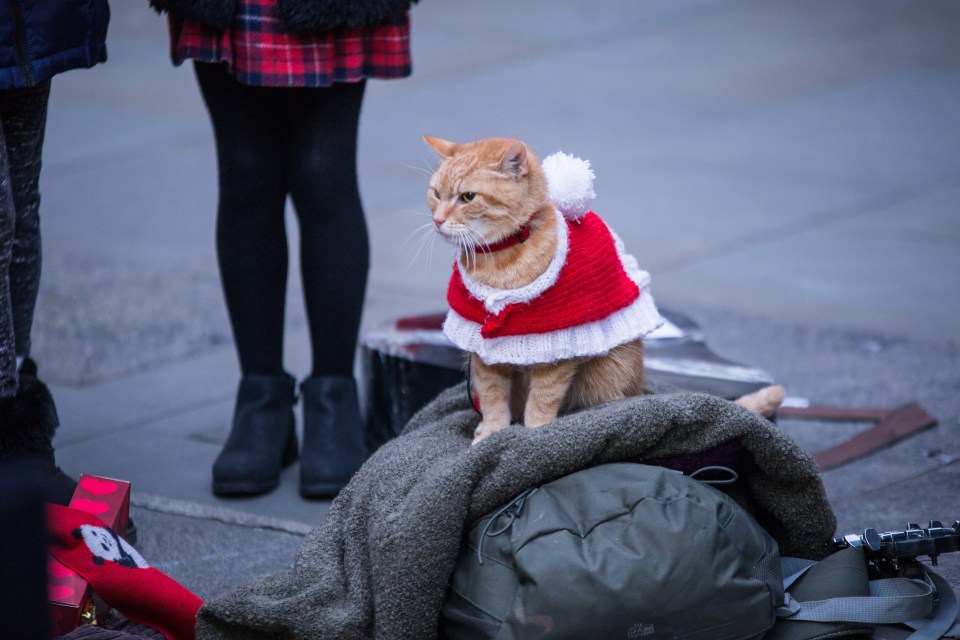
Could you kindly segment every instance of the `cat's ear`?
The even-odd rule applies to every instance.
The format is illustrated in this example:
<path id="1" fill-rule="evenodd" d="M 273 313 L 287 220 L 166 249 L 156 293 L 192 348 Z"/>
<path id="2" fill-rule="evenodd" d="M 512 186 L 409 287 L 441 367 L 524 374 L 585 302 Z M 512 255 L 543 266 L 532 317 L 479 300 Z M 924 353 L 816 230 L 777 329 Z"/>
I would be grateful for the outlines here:
<path id="1" fill-rule="evenodd" d="M 503 158 L 501 162 L 501 170 L 515 179 L 525 176 L 529 171 L 528 156 L 526 146 L 521 142 L 514 142 L 510 146 Z"/>
<path id="2" fill-rule="evenodd" d="M 425 135 L 423 138 L 424 142 L 439 155 L 444 158 L 449 157 L 453 154 L 458 146 L 457 143 L 434 137 Z"/>

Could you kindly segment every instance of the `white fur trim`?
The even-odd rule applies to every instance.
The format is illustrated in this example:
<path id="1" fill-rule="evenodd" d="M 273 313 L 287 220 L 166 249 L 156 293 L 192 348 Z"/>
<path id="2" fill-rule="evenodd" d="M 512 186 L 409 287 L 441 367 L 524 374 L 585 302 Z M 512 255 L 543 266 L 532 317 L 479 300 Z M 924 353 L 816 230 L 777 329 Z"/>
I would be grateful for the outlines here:
<path id="1" fill-rule="evenodd" d="M 577 220 L 589 211 L 596 194 L 593 187 L 595 175 L 591 169 L 589 161 L 561 152 L 557 152 L 547 157 L 541 162 L 548 184 L 548 196 L 550 201 L 567 219 Z"/>
<path id="2" fill-rule="evenodd" d="M 468 352 L 475 353 L 487 364 L 502 364 L 525 365 L 543 364 L 576 357 L 587 357 L 601 355 L 620 345 L 643 337 L 661 325 L 663 321 L 648 290 L 644 290 L 632 304 L 599 321 L 553 332 L 486 339 L 481 336 L 481 326 L 462 317 L 453 310 L 449 311 L 443 326 L 443 332 L 456 346 Z"/>
<path id="3" fill-rule="evenodd" d="M 469 277 L 460 267 L 459 261 L 455 264 L 460 273 L 463 283 L 472 296 L 483 302 L 487 310 L 494 314 L 499 314 L 508 304 L 527 302 L 539 296 L 555 283 L 566 260 L 568 248 L 568 232 L 567 223 L 559 213 L 555 213 L 557 220 L 556 226 L 557 232 L 557 243 L 554 255 L 545 272 L 529 284 L 517 289 L 499 289 L 478 282 Z"/>
<path id="4" fill-rule="evenodd" d="M 616 250 L 626 274 L 630 279 L 634 281 L 641 290 L 649 287 L 651 280 L 649 273 L 639 268 L 638 262 L 634 256 L 626 252 L 624 243 L 617 233 L 607 225 L 607 228 L 610 232 L 614 240 Z"/>

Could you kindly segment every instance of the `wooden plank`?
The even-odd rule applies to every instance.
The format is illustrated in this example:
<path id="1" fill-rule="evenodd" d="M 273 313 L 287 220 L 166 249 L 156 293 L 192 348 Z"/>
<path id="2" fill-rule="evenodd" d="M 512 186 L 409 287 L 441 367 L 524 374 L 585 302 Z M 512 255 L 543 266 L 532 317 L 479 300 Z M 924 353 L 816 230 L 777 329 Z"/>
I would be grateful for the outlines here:
<path id="1" fill-rule="evenodd" d="M 911 403 L 890 412 L 874 426 L 835 446 L 815 453 L 813 458 L 823 471 L 840 466 L 891 445 L 921 430 L 935 426 L 938 421 L 915 403 Z"/>
<path id="2" fill-rule="evenodd" d="M 792 418 L 806 420 L 838 421 L 843 422 L 856 422 L 865 421 L 878 422 L 893 413 L 893 409 L 848 408 L 816 406 L 806 407 L 780 407 L 777 412 L 777 417 L 788 419 Z"/>

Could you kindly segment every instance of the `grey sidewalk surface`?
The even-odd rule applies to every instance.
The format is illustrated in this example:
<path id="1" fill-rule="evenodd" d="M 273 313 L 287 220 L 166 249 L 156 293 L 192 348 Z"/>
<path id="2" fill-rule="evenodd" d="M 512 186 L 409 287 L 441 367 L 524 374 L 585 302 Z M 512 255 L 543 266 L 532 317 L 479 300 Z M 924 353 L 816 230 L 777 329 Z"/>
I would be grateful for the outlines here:
<path id="1" fill-rule="evenodd" d="M 453 252 L 426 231 L 425 181 L 435 162 L 420 138 L 424 133 L 461 141 L 494 135 L 524 138 L 542 156 L 560 150 L 589 159 L 597 176 L 595 206 L 652 276 L 657 302 L 697 319 L 718 355 L 767 370 L 793 396 L 819 405 L 891 408 L 918 401 L 940 424 L 864 459 L 824 473 L 842 533 L 960 518 L 960 37 L 960 4 L 950 1 L 675 0 L 580 2 L 573 0 L 424 0 L 412 10 L 414 73 L 408 80 L 369 82 L 362 116 L 359 169 L 372 246 L 372 265 L 364 321 L 365 330 L 402 315 L 441 311 Z M 238 371 L 213 254 L 216 170 L 210 126 L 189 65 L 170 65 L 165 21 L 140 0 L 113 1 L 108 64 L 59 76 L 53 83 L 41 189 L 45 261 L 33 352 L 54 393 L 63 423 L 55 442 L 63 469 L 131 480 L 142 555 L 206 599 L 258 574 L 288 567 L 303 533 L 322 521 L 330 503 L 298 498 L 296 466 L 285 472 L 280 488 L 266 497 L 218 500 L 209 491 L 211 465 L 229 428 Z M 288 369 L 302 379 L 309 369 L 307 335 L 295 263 L 289 288 Z M 849 437 L 865 426 L 782 420 L 781 425 L 812 452 Z M 941 568 L 952 584 L 960 585 L 960 558 L 943 556 Z M 287 230 L 295 247 L 297 226 L 290 210 Z"/>

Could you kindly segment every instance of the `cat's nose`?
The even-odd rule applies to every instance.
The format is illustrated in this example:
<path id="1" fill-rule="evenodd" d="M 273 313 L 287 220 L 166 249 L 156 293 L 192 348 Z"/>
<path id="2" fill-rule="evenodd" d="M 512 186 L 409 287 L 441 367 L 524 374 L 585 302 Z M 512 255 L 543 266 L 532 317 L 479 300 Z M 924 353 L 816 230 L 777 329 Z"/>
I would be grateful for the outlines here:
<path id="1" fill-rule="evenodd" d="M 445 217 L 441 214 L 435 213 L 432 217 L 434 223 L 437 228 L 441 227 L 445 221 Z"/>

